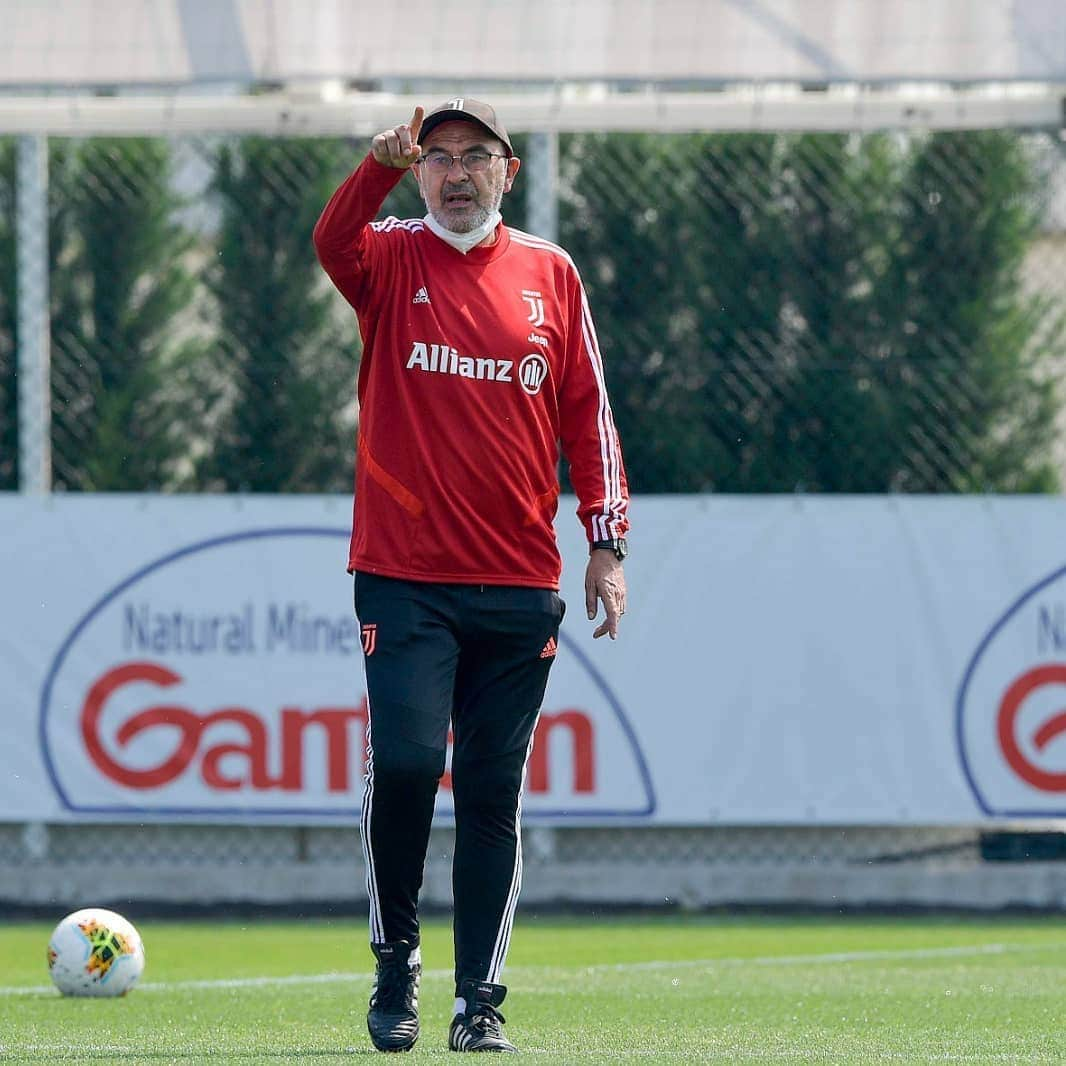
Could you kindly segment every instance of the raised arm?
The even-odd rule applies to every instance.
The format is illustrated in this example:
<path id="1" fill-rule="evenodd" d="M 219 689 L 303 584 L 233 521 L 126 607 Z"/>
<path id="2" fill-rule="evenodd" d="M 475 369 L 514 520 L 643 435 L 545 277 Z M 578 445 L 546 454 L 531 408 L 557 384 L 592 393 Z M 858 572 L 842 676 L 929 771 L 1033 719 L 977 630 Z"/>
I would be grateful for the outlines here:
<path id="1" fill-rule="evenodd" d="M 373 138 L 370 153 L 337 190 L 326 205 L 314 229 L 313 237 L 316 253 L 322 266 L 349 303 L 358 310 L 365 302 L 369 280 L 373 270 L 373 253 L 369 225 L 379 212 L 386 197 L 421 152 L 417 140 L 421 128 L 424 112 L 422 107 L 416 107 L 411 122 L 380 133 Z"/>

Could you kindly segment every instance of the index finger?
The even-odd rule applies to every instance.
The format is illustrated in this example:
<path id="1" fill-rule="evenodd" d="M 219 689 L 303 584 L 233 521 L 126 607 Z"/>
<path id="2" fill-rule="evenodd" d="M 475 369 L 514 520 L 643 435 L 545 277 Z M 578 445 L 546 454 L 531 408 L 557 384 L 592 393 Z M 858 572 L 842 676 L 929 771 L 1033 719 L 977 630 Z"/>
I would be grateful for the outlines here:
<path id="1" fill-rule="evenodd" d="M 620 612 L 617 603 L 612 602 L 608 604 L 605 602 L 606 610 L 606 616 L 605 623 L 608 633 L 612 640 L 616 639 L 619 624 Z"/>
<path id="2" fill-rule="evenodd" d="M 417 144 L 424 117 L 424 108 L 420 105 L 415 108 L 410 124 L 411 139 L 413 144 Z"/>
<path id="3" fill-rule="evenodd" d="M 616 612 L 613 616 L 609 609 L 607 616 L 603 622 L 597 627 L 593 633 L 593 638 L 597 639 L 605 635 L 609 635 L 612 640 L 617 639 L 618 625 L 618 616 Z"/>

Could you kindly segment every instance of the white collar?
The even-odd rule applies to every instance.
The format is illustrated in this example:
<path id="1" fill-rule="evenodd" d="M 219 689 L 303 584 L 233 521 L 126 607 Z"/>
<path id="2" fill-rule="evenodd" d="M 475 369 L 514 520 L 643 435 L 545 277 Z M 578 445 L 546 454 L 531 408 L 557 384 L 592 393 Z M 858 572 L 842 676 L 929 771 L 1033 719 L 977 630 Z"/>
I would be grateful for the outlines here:
<path id="1" fill-rule="evenodd" d="M 442 225 L 430 214 L 425 215 L 424 221 L 428 229 L 441 239 L 465 255 L 489 236 L 502 220 L 502 216 L 498 210 L 494 210 L 482 225 L 471 231 L 463 233 L 457 233 L 448 229 Z"/>

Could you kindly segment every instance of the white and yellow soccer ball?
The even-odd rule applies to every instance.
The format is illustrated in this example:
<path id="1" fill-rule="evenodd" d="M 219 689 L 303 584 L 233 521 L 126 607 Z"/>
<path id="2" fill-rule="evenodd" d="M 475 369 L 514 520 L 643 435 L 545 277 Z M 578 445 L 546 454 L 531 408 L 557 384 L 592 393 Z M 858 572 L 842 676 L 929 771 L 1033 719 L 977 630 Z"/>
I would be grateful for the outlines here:
<path id="1" fill-rule="evenodd" d="M 142 940 L 137 930 L 127 919 L 112 911 L 99 908 L 87 908 L 72 913 L 63 918 L 52 933 L 48 947 L 47 959 L 52 980 L 61 993 L 70 996 L 111 997 L 124 995 L 134 987 L 144 968 L 145 956 Z"/>

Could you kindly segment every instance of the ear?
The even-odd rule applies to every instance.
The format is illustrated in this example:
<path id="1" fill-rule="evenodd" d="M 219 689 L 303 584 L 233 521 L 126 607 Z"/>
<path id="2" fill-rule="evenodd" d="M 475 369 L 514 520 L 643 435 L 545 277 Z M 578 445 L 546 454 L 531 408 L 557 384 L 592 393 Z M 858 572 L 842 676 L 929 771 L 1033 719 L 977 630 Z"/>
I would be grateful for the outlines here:
<path id="1" fill-rule="evenodd" d="M 510 191 L 521 164 L 521 160 L 517 157 L 512 157 L 507 160 L 507 166 L 504 190 L 505 193 Z"/>

